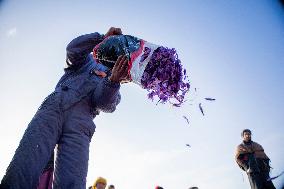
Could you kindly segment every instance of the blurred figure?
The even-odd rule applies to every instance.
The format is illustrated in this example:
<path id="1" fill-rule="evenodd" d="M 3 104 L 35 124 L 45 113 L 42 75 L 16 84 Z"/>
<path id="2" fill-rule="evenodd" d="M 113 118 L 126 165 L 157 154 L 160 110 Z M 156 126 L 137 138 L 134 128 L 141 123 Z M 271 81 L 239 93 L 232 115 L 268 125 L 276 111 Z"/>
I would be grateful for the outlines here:
<path id="1" fill-rule="evenodd" d="M 162 189 L 164 188 L 160 186 L 156 186 L 155 189 Z"/>
<path id="2" fill-rule="evenodd" d="M 251 131 L 248 129 L 246 129 L 242 131 L 241 135 L 243 139 L 243 141 L 237 148 L 235 159 L 240 168 L 246 172 L 250 183 L 251 189 L 275 189 L 274 185 L 270 179 L 269 173 L 271 168 L 269 164 L 270 160 L 267 155 L 266 155 L 262 146 L 255 142 L 251 140 Z"/>
<path id="3" fill-rule="evenodd" d="M 107 180 L 106 179 L 102 177 L 98 177 L 93 185 L 91 189 L 105 189 L 107 184 Z"/>
<path id="4" fill-rule="evenodd" d="M 110 185 L 109 184 L 108 189 L 115 189 L 115 186 L 114 185 Z"/>

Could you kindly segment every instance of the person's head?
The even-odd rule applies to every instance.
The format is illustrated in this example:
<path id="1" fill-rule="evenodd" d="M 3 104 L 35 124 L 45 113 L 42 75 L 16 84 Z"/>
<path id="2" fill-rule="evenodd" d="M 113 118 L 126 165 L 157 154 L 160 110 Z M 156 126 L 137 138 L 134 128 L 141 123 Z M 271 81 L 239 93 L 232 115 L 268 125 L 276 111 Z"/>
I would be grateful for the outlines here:
<path id="1" fill-rule="evenodd" d="M 110 185 L 109 184 L 108 189 L 115 189 L 115 186 L 114 185 Z"/>
<path id="2" fill-rule="evenodd" d="M 251 130 L 247 129 L 244 129 L 241 134 L 243 139 L 243 141 L 247 142 L 251 141 Z"/>
<path id="3" fill-rule="evenodd" d="M 106 179 L 102 177 L 98 177 L 95 182 L 93 186 L 93 188 L 98 189 L 105 189 L 105 188 L 107 184 L 107 180 Z"/>

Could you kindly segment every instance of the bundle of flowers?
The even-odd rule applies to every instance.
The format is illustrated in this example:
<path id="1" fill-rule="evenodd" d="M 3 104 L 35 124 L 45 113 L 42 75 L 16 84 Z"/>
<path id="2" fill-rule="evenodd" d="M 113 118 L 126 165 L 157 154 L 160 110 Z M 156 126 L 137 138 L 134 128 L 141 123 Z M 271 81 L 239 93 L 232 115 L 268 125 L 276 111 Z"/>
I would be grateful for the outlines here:
<path id="1" fill-rule="evenodd" d="M 175 49 L 156 45 L 129 35 L 119 35 L 108 37 L 94 48 L 93 55 L 97 62 L 101 63 L 112 69 L 119 55 L 125 55 L 129 57 L 129 63 L 128 70 L 131 81 L 139 85 L 148 91 L 148 97 L 153 100 L 155 97 L 159 97 L 159 102 L 164 103 L 168 102 L 176 106 L 180 106 L 184 101 L 185 94 L 189 91 L 190 85 L 187 79 L 186 70 L 182 68 L 182 66 Z"/>

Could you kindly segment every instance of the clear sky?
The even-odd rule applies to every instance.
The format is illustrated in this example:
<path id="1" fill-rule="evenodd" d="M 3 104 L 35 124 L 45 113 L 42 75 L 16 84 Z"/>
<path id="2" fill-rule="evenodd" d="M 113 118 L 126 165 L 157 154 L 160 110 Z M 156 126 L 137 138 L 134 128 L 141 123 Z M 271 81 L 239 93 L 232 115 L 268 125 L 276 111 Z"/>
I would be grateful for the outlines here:
<path id="1" fill-rule="evenodd" d="M 1 88 L 0 99 L 0 177 L 2 177 L 16 149 L 25 129 L 42 101 L 54 88 L 63 71 L 65 64 L 65 48 L 68 42 L 79 35 L 97 31 L 104 34 L 110 26 L 121 27 L 124 33 L 136 36 L 156 44 L 176 48 L 183 65 L 187 69 L 193 89 L 198 88 L 196 93 L 192 89 L 187 99 L 192 99 L 181 108 L 173 108 L 167 105 L 157 105 L 146 98 L 146 92 L 134 84 L 122 85 L 122 101 L 114 114 L 102 114 L 94 120 L 97 126 L 91 145 L 87 185 L 91 185 L 98 176 L 103 176 L 118 189 L 153 189 L 157 184 L 167 189 L 185 189 L 191 186 L 197 186 L 202 189 L 238 189 L 249 188 L 246 175 L 239 169 L 234 160 L 235 147 L 241 142 L 240 131 L 249 127 L 253 132 L 253 139 L 262 145 L 272 162 L 272 176 L 284 170 L 284 45 L 284 12 L 278 1 L 268 0 L 212 1 L 208 0 L 200 1 L 191 0 L 127 1 L 94 1 L 63 0 L 59 1 L 28 1 L 2 0 L 0 4 L 0 84 Z M 204 105 L 205 117 L 200 113 L 198 106 L 200 102 Z M 204 101 L 203 97 L 215 97 L 217 102 Z M 182 118 L 183 114 L 189 118 L 190 125 Z M 280 185 L 282 177 L 274 182 L 276 186 Z M 185 145 L 190 144 L 190 148 Z"/>

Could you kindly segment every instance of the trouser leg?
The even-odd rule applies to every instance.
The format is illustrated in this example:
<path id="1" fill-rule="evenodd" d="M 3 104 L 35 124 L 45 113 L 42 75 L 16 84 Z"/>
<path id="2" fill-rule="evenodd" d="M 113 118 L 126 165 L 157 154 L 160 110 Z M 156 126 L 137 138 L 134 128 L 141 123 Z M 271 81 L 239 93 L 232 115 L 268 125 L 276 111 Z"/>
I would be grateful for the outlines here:
<path id="1" fill-rule="evenodd" d="M 266 181 L 270 178 L 269 173 L 269 171 L 264 171 L 266 172 L 263 172 L 264 188 L 267 189 L 276 189 L 272 181 L 270 180 L 271 181 Z"/>
<path id="2" fill-rule="evenodd" d="M 260 176 L 260 174 L 258 173 L 252 173 L 248 174 L 249 181 L 251 188 L 252 189 L 263 189 L 262 186 L 263 188 L 262 182 Z"/>
<path id="3" fill-rule="evenodd" d="M 71 189 L 86 189 L 86 181 L 88 166 L 89 154 L 90 136 L 86 135 L 84 131 L 82 131 L 80 124 L 76 125 L 75 121 L 68 126 L 63 126 L 63 133 L 58 143 L 57 157 L 56 157 L 54 177 L 53 188 L 56 189 L 62 189 L 66 188 Z"/>
<path id="4" fill-rule="evenodd" d="M 39 179 L 39 183 L 37 189 L 52 189 L 53 176 L 54 168 L 54 154 L 53 152 L 47 164 L 43 170 L 43 171 Z"/>
<path id="5" fill-rule="evenodd" d="M 28 126 L 11 162 L 1 183 L 1 189 L 32 189 L 37 187 L 39 180 L 39 178 L 51 155 L 58 139 L 62 122 L 60 110 L 58 107 L 46 107 L 45 109 L 39 110 L 32 120 Z"/>

